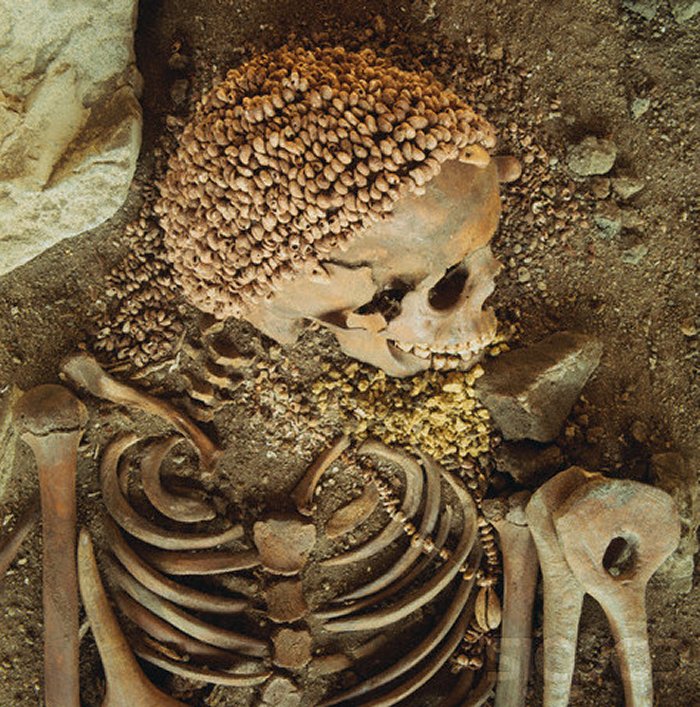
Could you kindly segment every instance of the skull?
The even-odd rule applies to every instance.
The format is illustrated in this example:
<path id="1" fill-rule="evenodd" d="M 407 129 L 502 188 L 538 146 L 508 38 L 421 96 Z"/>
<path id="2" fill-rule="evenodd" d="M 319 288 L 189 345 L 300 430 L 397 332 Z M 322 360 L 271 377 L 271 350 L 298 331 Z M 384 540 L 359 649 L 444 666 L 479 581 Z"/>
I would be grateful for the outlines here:
<path id="1" fill-rule="evenodd" d="M 338 249 L 307 273 L 298 275 L 266 300 L 250 307 L 243 317 L 280 344 L 291 344 L 298 338 L 305 320 L 314 320 L 333 332 L 345 354 L 378 367 L 391 376 L 408 376 L 427 369 L 470 368 L 493 339 L 497 324 L 493 311 L 483 305 L 494 288 L 495 277 L 501 268 L 488 247 L 500 215 L 499 165 L 484 152 L 469 162 L 454 160 L 444 163 L 441 172 L 425 186 L 422 194 L 409 194 L 398 201 L 390 214 L 353 239 L 344 250 Z"/>

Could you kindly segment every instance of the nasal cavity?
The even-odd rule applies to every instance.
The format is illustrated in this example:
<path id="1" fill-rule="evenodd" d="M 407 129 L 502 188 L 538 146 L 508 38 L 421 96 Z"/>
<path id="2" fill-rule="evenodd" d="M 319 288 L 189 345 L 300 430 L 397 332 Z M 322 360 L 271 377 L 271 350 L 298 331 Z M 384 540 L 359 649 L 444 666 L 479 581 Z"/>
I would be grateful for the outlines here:
<path id="1" fill-rule="evenodd" d="M 449 268 L 441 279 L 430 291 L 428 297 L 430 306 L 436 310 L 446 310 L 454 307 L 457 303 L 466 285 L 468 277 L 468 272 L 466 267 L 463 263 L 459 263 Z"/>
<path id="2" fill-rule="evenodd" d="M 603 558 L 603 568 L 613 577 L 619 577 L 623 575 L 629 575 L 634 571 L 637 557 L 637 553 L 635 545 L 626 538 L 619 536 L 610 541 Z"/>

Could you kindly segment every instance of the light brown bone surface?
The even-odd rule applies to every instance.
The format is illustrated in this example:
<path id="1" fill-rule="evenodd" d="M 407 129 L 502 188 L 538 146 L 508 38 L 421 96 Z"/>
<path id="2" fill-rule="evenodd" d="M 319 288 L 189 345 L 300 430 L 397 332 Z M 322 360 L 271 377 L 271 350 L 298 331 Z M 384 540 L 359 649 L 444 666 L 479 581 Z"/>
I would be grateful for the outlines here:
<path id="1" fill-rule="evenodd" d="M 168 403 L 133 388 L 114 379 L 102 369 L 94 358 L 85 352 L 72 354 L 62 362 L 61 369 L 62 375 L 80 388 L 87 390 L 90 394 L 117 404 L 138 408 L 150 414 L 158 416 L 187 436 L 198 450 L 202 464 L 207 468 L 213 466 L 220 453 L 215 444 L 186 416 Z"/>
<path id="2" fill-rule="evenodd" d="M 79 707 L 79 691 L 78 587 L 76 563 L 76 471 L 78 446 L 87 420 L 87 412 L 84 405 L 67 389 L 56 385 L 41 385 L 30 390 L 17 401 L 13 411 L 15 428 L 34 454 L 38 471 L 42 514 L 43 559 L 44 661 L 44 694 L 47 707 Z"/>
<path id="3" fill-rule="evenodd" d="M 646 586 L 652 575 L 677 546 L 680 539 L 680 521 L 671 497 L 662 490 L 631 480 L 607 479 L 598 483 L 589 483 L 575 490 L 555 513 L 554 522 L 567 563 L 585 590 L 599 602 L 610 623 L 619 659 L 626 704 L 630 707 L 653 707 L 653 693 L 651 659 L 648 642 L 645 597 Z M 631 552 L 631 563 L 615 575 L 604 566 L 604 559 L 611 542 L 620 538 Z"/>
<path id="4" fill-rule="evenodd" d="M 549 480 L 533 494 L 526 508 L 526 516 L 536 547 L 543 578 L 544 610 L 543 630 L 544 638 L 544 679 L 543 702 L 546 707 L 566 707 L 569 702 L 570 689 L 575 667 L 575 659 L 579 622 L 585 591 L 572 572 L 561 548 L 554 523 L 553 515 L 563 504 L 573 491 L 585 484 L 598 482 L 604 478 L 599 474 L 590 472 L 578 467 L 571 467 Z"/>
<path id="5" fill-rule="evenodd" d="M 102 707 L 184 707 L 184 703 L 174 699 L 157 689 L 146 677 L 136 661 L 120 628 L 105 592 L 96 563 L 91 537 L 86 530 L 81 530 L 78 552 L 78 561 L 81 593 L 85 608 L 104 668 L 106 680 L 106 690 Z"/>
<path id="6" fill-rule="evenodd" d="M 530 665 L 533 610 L 538 572 L 536 549 L 523 511 L 529 498 L 529 492 L 519 492 L 508 498 L 483 502 L 484 515 L 497 530 L 503 560 L 504 582 L 504 597 L 502 619 L 501 646 L 495 703 L 496 707 L 519 707 L 524 706 Z"/>

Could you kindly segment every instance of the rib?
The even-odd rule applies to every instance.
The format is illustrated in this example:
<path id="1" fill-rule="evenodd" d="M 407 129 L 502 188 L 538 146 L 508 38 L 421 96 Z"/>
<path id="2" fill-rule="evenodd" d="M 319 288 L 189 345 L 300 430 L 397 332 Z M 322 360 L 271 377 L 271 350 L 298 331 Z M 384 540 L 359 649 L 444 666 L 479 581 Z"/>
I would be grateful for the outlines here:
<path id="1" fill-rule="evenodd" d="M 163 529 L 139 515 L 131 506 L 123 494 L 119 483 L 117 471 L 120 459 L 125 450 L 132 446 L 140 439 L 134 433 L 126 433 L 112 440 L 104 451 L 100 471 L 103 500 L 110 514 L 119 525 L 130 534 L 147 543 L 164 549 L 185 550 L 214 547 L 242 537 L 243 530 L 239 524 L 217 533 L 197 534 Z"/>
<path id="2" fill-rule="evenodd" d="M 217 446 L 186 416 L 168 403 L 131 387 L 118 381 L 105 372 L 93 357 L 83 351 L 67 357 L 61 364 L 61 373 L 78 386 L 95 396 L 117 404 L 138 408 L 150 414 L 160 417 L 191 439 L 198 451 L 203 465 L 208 468 L 212 467 L 221 453 Z"/>
<path id="3" fill-rule="evenodd" d="M 434 550 L 421 559 L 410 571 L 384 590 L 376 594 L 351 603 L 318 611 L 314 615 L 318 620 L 323 621 L 332 618 L 351 614 L 373 605 L 377 605 L 399 592 L 403 588 L 412 584 L 429 565 L 433 563 L 435 554 L 441 550 L 445 543 L 449 534 L 453 514 L 451 506 L 447 506 L 443 512 L 434 543 Z"/>
<path id="4" fill-rule="evenodd" d="M 390 707 L 407 698 L 426 683 L 443 667 L 462 640 L 470 617 L 468 612 L 463 612 L 453 627 L 442 646 L 427 664 L 405 681 L 386 694 L 369 700 L 363 703 L 363 707 Z"/>
<path id="5" fill-rule="evenodd" d="M 172 673 L 189 679 L 208 683 L 228 686 L 243 687 L 255 686 L 263 683 L 273 674 L 269 671 L 263 671 L 247 673 L 238 673 L 230 671 L 216 670 L 175 661 L 157 652 L 148 646 L 142 641 L 135 641 L 134 652 L 140 657 L 153 665 Z"/>
<path id="6" fill-rule="evenodd" d="M 121 612 L 125 616 L 148 635 L 163 643 L 174 646 L 177 651 L 184 655 L 188 655 L 205 662 L 214 662 L 218 664 L 230 665 L 239 660 L 240 656 L 228 652 L 205 643 L 186 634 L 160 618 L 122 591 L 118 590 L 114 595 L 114 599 Z"/>
<path id="7" fill-rule="evenodd" d="M 14 528 L 0 543 L 0 577 L 3 576 L 14 560 L 20 548 L 24 541 L 34 528 L 40 515 L 40 505 L 39 496 L 35 495 L 26 507 L 21 513 Z"/>
<path id="8" fill-rule="evenodd" d="M 140 553 L 146 561 L 161 572 L 170 575 L 212 575 L 223 574 L 253 568 L 260 565 L 260 559 L 258 553 L 254 550 L 246 550 L 237 552 L 221 550 L 207 550 L 196 552 L 162 550 L 153 548 L 143 548 Z"/>
<path id="9" fill-rule="evenodd" d="M 361 494 L 339 509 L 329 518 L 324 529 L 326 536 L 332 539 L 349 532 L 368 519 L 378 505 L 380 498 L 376 484 L 370 481 L 365 484 Z"/>
<path id="10" fill-rule="evenodd" d="M 292 492 L 292 497 L 300 513 L 307 516 L 312 514 L 313 507 L 313 501 L 315 490 L 321 477 L 325 472 L 342 454 L 350 445 L 350 439 L 348 435 L 342 435 L 334 440 L 331 446 L 318 456 L 311 464 L 302 478 Z"/>
<path id="11" fill-rule="evenodd" d="M 327 631 L 336 632 L 375 630 L 392 624 L 403 619 L 435 598 L 450 582 L 459 571 L 471 550 L 477 534 L 476 517 L 476 508 L 467 490 L 455 476 L 443 471 L 443 475 L 453 487 L 463 508 L 463 526 L 461 536 L 457 547 L 450 558 L 441 569 L 424 585 L 405 595 L 397 602 L 369 613 L 353 617 L 334 619 L 325 623 L 324 627 Z"/>
<path id="12" fill-rule="evenodd" d="M 185 633 L 204 642 L 223 649 L 236 651 L 245 655 L 254 656 L 263 656 L 269 651 L 266 642 L 227 629 L 210 624 L 186 612 L 167 600 L 153 593 L 133 578 L 128 572 L 115 562 L 110 562 L 110 568 L 119 586 L 130 596 L 149 610 Z"/>
<path id="13" fill-rule="evenodd" d="M 496 682 L 498 659 L 496 650 L 489 645 L 486 650 L 486 662 L 481 679 L 472 692 L 470 692 L 474 676 L 472 671 L 465 670 L 448 696 L 440 705 L 440 707 L 482 707 L 493 694 Z"/>
<path id="14" fill-rule="evenodd" d="M 216 512 L 209 503 L 197 498 L 189 497 L 172 493 L 162 486 L 160 475 L 160 468 L 163 461 L 173 447 L 180 443 L 183 438 L 177 435 L 152 443 L 144 454 L 141 465 L 141 477 L 144 493 L 152 505 L 163 515 L 176 521 L 184 523 L 190 523 L 213 520 L 216 516 Z"/>
<path id="15" fill-rule="evenodd" d="M 322 703 L 319 707 L 328 707 L 360 696 L 377 689 L 401 676 L 423 661 L 444 638 L 461 615 L 465 613 L 465 607 L 471 593 L 475 581 L 476 573 L 481 557 L 481 551 L 479 547 L 469 566 L 474 569 L 470 578 L 461 580 L 452 600 L 437 624 L 424 640 L 393 665 L 381 672 L 369 678 L 358 685 Z"/>
<path id="16" fill-rule="evenodd" d="M 386 571 L 382 575 L 352 591 L 340 597 L 337 601 L 343 601 L 361 598 L 379 592 L 404 574 L 419 557 L 422 553 L 422 543 L 417 544 L 411 543 L 400 558 Z M 441 497 L 441 489 L 440 468 L 431 460 L 423 457 L 426 482 L 426 498 L 422 521 L 417 533 L 420 538 L 428 536 L 432 531 L 439 513 Z"/>
<path id="17" fill-rule="evenodd" d="M 246 599 L 217 596 L 177 583 L 161 574 L 146 563 L 139 556 L 128 544 L 113 521 L 107 517 L 106 522 L 107 540 L 111 550 L 133 577 L 148 589 L 162 597 L 171 601 L 176 604 L 190 609 L 214 613 L 237 613 L 242 611 L 250 604 Z"/>
<path id="18" fill-rule="evenodd" d="M 418 463 L 407 454 L 398 450 L 394 450 L 375 440 L 367 440 L 358 451 L 363 454 L 372 455 L 396 465 L 405 473 L 405 492 L 400 515 L 404 518 L 412 518 L 416 513 L 420 504 L 423 488 L 423 471 Z M 340 566 L 366 559 L 386 548 L 403 534 L 403 522 L 391 518 L 389 523 L 380 533 L 361 545 L 345 553 L 323 560 L 320 564 L 327 567 Z"/>

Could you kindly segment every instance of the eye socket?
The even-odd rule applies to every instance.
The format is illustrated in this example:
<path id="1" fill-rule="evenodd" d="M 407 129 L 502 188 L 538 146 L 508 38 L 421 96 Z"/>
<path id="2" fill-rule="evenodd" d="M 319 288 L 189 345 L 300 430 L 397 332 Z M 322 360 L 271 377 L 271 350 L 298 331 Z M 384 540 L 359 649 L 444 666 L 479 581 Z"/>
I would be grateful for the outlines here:
<path id="1" fill-rule="evenodd" d="M 356 310 L 357 313 L 364 315 L 380 312 L 387 322 L 394 318 L 400 314 L 401 308 L 401 302 L 410 288 L 407 284 L 400 282 L 396 282 L 390 287 L 376 294 L 374 298 L 368 303 L 363 305 Z"/>
<path id="2" fill-rule="evenodd" d="M 444 310 L 452 307 L 455 305 L 463 291 L 468 279 L 468 272 L 463 263 L 458 263 L 447 270 L 443 277 L 430 291 L 428 295 L 428 300 L 431 307 L 437 310 Z"/>

